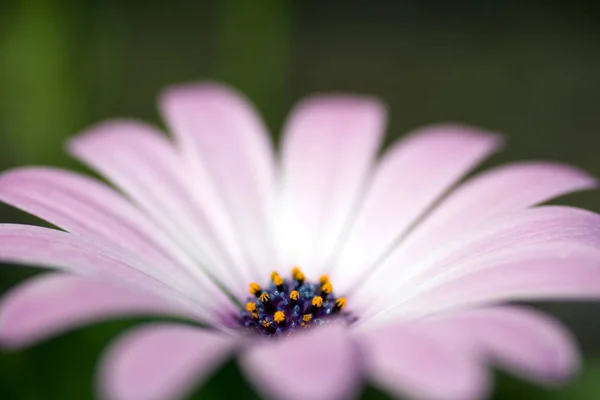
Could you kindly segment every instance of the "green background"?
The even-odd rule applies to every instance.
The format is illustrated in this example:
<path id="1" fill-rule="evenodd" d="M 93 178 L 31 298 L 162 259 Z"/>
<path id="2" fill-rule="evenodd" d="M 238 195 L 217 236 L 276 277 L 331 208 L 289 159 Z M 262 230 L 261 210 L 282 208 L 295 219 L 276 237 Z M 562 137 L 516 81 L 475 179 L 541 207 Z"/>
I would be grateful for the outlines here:
<path id="1" fill-rule="evenodd" d="M 284 0 L 160 2 L 156 1 L 112 1 L 0 0 L 0 169 L 27 164 L 45 164 L 82 169 L 62 151 L 65 139 L 93 123 L 111 117 L 130 116 L 160 123 L 154 97 L 167 84 L 203 79 L 224 80 L 242 89 L 257 105 L 273 132 L 278 132 L 287 111 L 300 98 L 312 92 L 343 91 L 375 94 L 385 99 L 392 113 L 388 138 L 393 139 L 422 124 L 445 121 L 460 121 L 507 133 L 509 148 L 485 165 L 527 158 L 559 160 L 574 163 L 600 177 L 600 9 L 585 2 L 433 1 L 350 1 Z M 142 321 L 132 320 L 103 323 L 72 332 L 23 351 L 0 353 L 0 399 L 92 399 L 92 378 L 96 361 L 103 347 L 121 331 Z M 493 398 L 600 399 L 600 306 L 592 304 L 544 304 L 547 309 L 569 324 L 580 340 L 585 358 L 585 370 L 575 382 L 557 390 L 541 389 L 499 373 Z M 193 395 L 196 399 L 255 398 L 232 362 Z M 0 271 L 0 293 L 33 274 L 36 270 L 1 266 Z M 600 211 L 600 196 L 592 192 L 568 196 L 560 202 Z M 0 221 L 37 222 L 32 218 L 0 204 Z M 386 395 L 367 388 L 364 398 L 385 399 Z"/>

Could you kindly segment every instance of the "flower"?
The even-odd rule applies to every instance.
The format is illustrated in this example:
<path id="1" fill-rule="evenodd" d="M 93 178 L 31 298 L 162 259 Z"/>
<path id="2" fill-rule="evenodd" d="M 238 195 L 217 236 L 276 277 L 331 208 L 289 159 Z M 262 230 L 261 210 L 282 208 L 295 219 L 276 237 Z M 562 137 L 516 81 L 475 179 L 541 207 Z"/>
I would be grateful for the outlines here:
<path id="1" fill-rule="evenodd" d="M 8 224 L 0 225 L 0 259 L 6 262 L 47 267 L 61 271 L 33 278 L 6 295 L 0 308 L 0 340 L 4 346 L 20 347 L 96 320 L 125 315 L 172 315 L 194 323 L 161 322 L 142 326 L 122 335 L 103 357 L 99 377 L 103 397 L 110 399 L 160 400 L 181 397 L 235 353 L 248 380 L 266 397 L 281 399 L 339 399 L 353 397 L 364 378 L 394 395 L 420 399 L 473 399 L 485 397 L 490 382 L 485 368 L 490 362 L 537 381 L 550 383 L 569 378 L 577 368 L 577 352 L 570 334 L 549 315 L 507 302 L 544 299 L 591 299 L 600 295 L 600 216 L 578 208 L 539 204 L 569 192 L 595 187 L 595 180 L 575 167 L 549 162 L 521 162 L 466 177 L 481 161 L 501 147 L 501 136 L 461 125 L 433 125 L 414 132 L 377 157 L 385 125 L 385 109 L 376 99 L 356 96 L 318 96 L 304 101 L 294 110 L 284 130 L 280 155 L 276 156 L 259 117 L 243 96 L 222 85 L 208 83 L 170 88 L 161 96 L 160 109 L 175 139 L 173 143 L 153 127 L 132 120 L 101 123 L 69 142 L 69 151 L 110 181 L 118 191 L 95 179 L 55 168 L 25 167 L 6 172 L 0 178 L 0 199 L 62 229 Z"/>

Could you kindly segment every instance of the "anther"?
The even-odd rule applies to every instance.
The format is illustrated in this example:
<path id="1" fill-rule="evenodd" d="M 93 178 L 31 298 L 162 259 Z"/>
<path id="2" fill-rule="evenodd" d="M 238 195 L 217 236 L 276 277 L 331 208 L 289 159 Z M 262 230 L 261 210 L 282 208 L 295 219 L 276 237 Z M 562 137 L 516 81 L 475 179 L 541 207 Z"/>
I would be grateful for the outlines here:
<path id="1" fill-rule="evenodd" d="M 273 312 L 274 308 L 273 304 L 270 301 L 270 297 L 268 293 L 264 292 L 259 296 L 259 300 L 264 306 L 266 311 L 267 310 L 269 312 Z"/>
<path id="2" fill-rule="evenodd" d="M 273 318 L 273 319 L 276 323 L 281 324 L 284 322 L 285 322 L 285 315 L 283 311 L 278 311 L 274 313 Z"/>
<path id="3" fill-rule="evenodd" d="M 347 301 L 345 297 L 341 297 L 336 300 L 333 312 L 337 312 L 342 310 L 345 308 Z"/>
<path id="4" fill-rule="evenodd" d="M 317 307 L 317 308 L 322 306 L 323 302 L 323 298 L 320 296 L 315 296 L 312 300 L 311 304 L 313 307 Z"/>
<path id="5" fill-rule="evenodd" d="M 267 303 L 270 299 L 270 297 L 268 293 L 264 292 L 260 294 L 258 298 L 263 303 Z"/>
<path id="6" fill-rule="evenodd" d="M 294 290 L 290 292 L 289 297 L 291 301 L 292 306 L 296 306 L 297 303 L 299 298 L 299 292 L 295 290 Z"/>
<path id="7" fill-rule="evenodd" d="M 249 284 L 249 292 L 253 295 L 257 296 L 257 297 L 261 295 L 262 291 L 260 285 L 259 285 L 256 283 L 253 282 Z"/>
<path id="8" fill-rule="evenodd" d="M 252 312 L 256 311 L 256 303 L 254 302 L 248 302 L 246 305 L 246 309 L 247 311 L 252 313 Z"/>
<path id="9" fill-rule="evenodd" d="M 319 281 L 321 285 L 323 285 L 330 282 L 329 276 L 325 274 L 321 276 Z"/>
<path id="10" fill-rule="evenodd" d="M 284 290 L 284 286 L 283 285 L 284 281 L 282 277 L 275 271 L 271 274 L 272 283 L 273 282 L 276 287 L 277 287 L 278 291 L 282 292 Z"/>
<path id="11" fill-rule="evenodd" d="M 297 287 L 299 287 L 303 284 L 305 280 L 305 276 L 300 269 L 301 268 L 295 267 L 292 271 L 292 275 L 293 279 L 297 281 L 298 283 Z"/>
<path id="12" fill-rule="evenodd" d="M 329 282 L 325 282 L 321 287 L 321 296 L 325 298 L 330 294 L 333 292 L 333 287 L 331 283 Z"/>
<path id="13" fill-rule="evenodd" d="M 302 318 L 301 326 L 305 327 L 309 324 L 312 319 L 312 315 L 310 314 L 304 314 Z"/>
<path id="14" fill-rule="evenodd" d="M 269 333 L 271 334 L 275 332 L 275 329 L 269 321 L 265 320 L 263 320 L 261 324 L 264 329 Z"/>

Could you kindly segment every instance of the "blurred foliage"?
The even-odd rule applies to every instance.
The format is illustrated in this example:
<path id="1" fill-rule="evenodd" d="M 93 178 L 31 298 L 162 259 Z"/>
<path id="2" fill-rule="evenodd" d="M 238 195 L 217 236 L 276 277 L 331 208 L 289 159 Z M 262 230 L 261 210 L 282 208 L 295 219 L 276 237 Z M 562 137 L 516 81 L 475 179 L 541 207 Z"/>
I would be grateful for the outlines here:
<path id="1" fill-rule="evenodd" d="M 345 91 L 375 93 L 388 101 L 391 113 L 389 141 L 421 124 L 455 119 L 511 134 L 507 151 L 493 158 L 487 165 L 524 158 L 549 158 L 574 163 L 600 176 L 599 139 L 600 119 L 600 42 L 599 7 L 588 2 L 522 2 L 348 1 L 344 2 L 256 0 L 252 2 L 240 0 L 191 2 L 123 2 L 115 0 L 5 0 L 0 3 L 0 168 L 32 163 L 81 168 L 62 151 L 64 139 L 95 122 L 109 117 L 130 116 L 161 124 L 153 102 L 160 89 L 171 83 L 201 79 L 222 79 L 240 88 L 257 104 L 276 136 L 288 108 L 302 96 L 317 91 Z M 98 356 L 111 338 L 142 320 L 108 322 L 84 328 L 22 351 L 0 353 L 0 399 L 31 400 L 43 399 L 74 400 L 93 398 L 93 373 Z M 596 305 L 545 305 L 573 328 L 581 341 L 586 359 L 582 375 L 573 383 L 557 390 L 543 389 L 499 373 L 493 398 L 600 399 L 600 319 Z M 256 398 L 233 363 L 229 363 L 193 397 L 199 399 Z M 0 293 L 33 274 L 34 270 L 5 266 L 0 274 Z M 564 198 L 562 202 L 600 211 L 597 193 L 583 193 Z M 0 221 L 32 221 L 22 213 L 0 205 Z M 364 398 L 385 399 L 387 395 L 367 388 Z"/>

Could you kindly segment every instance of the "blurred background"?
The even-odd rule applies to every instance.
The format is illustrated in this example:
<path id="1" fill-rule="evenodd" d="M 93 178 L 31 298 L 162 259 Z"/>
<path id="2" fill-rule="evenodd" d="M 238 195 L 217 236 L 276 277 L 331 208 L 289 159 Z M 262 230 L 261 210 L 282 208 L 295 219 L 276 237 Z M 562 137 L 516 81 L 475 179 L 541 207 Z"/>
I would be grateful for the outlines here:
<path id="1" fill-rule="evenodd" d="M 318 91 L 345 91 L 374 94 L 386 99 L 391 111 L 389 141 L 422 124 L 445 121 L 462 121 L 508 134 L 508 148 L 485 165 L 527 158 L 559 160 L 576 164 L 600 177 L 600 7 L 589 1 L 498 2 L 488 1 L 398 1 L 238 0 L 174 2 L 136 2 L 88 0 L 0 0 L 0 170 L 24 164 L 48 164 L 83 170 L 62 151 L 65 139 L 93 123 L 111 117 L 130 116 L 161 124 L 154 104 L 158 91 L 168 84 L 203 79 L 222 79 L 246 92 L 263 114 L 276 138 L 287 111 L 301 96 Z M 142 320 L 133 319 L 107 322 L 72 332 L 25 350 L 13 352 L 0 351 L 0 400 L 50 399 L 92 399 L 94 365 L 103 347 L 118 333 Z M 554 313 L 575 331 L 585 355 L 584 371 L 572 384 L 553 390 L 539 388 L 498 372 L 494 394 L 495 399 L 600 399 L 600 304 L 546 304 L 542 307 Z M 243 380 L 233 362 L 219 371 L 214 379 L 193 394 L 194 399 L 257 398 Z M 2 265 L 0 269 L 0 293 L 39 271 Z M 591 192 L 568 196 L 559 202 L 600 211 L 600 194 Z M 36 222 L 32 218 L 0 204 L 0 222 Z M 368 387 L 363 398 L 386 399 L 386 395 Z"/>

